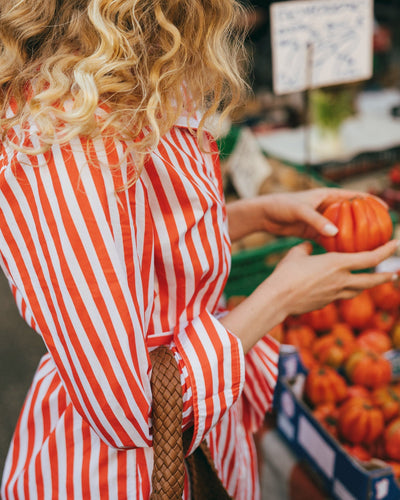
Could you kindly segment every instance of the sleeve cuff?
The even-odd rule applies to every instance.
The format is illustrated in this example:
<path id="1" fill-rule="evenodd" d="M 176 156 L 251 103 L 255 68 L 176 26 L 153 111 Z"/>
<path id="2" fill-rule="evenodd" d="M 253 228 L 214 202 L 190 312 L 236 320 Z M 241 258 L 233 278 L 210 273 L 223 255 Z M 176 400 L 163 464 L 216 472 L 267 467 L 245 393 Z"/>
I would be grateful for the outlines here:
<path id="1" fill-rule="evenodd" d="M 175 336 L 176 346 L 187 368 L 192 392 L 194 428 L 192 441 L 189 447 L 188 454 L 197 448 L 206 435 L 240 396 L 242 392 L 245 378 L 244 355 L 240 340 L 234 335 L 224 328 L 220 322 L 212 315 L 208 311 L 204 311 Z"/>

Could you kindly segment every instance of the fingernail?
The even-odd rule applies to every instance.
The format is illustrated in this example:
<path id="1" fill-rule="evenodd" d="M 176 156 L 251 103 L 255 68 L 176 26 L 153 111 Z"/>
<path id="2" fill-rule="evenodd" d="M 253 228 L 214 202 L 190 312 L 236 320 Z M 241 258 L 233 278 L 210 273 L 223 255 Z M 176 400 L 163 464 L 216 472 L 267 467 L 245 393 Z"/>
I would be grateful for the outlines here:
<path id="1" fill-rule="evenodd" d="M 338 233 L 338 229 L 335 225 L 331 223 L 327 223 L 324 227 L 323 230 L 324 234 L 328 236 L 333 236 L 337 234 Z"/>

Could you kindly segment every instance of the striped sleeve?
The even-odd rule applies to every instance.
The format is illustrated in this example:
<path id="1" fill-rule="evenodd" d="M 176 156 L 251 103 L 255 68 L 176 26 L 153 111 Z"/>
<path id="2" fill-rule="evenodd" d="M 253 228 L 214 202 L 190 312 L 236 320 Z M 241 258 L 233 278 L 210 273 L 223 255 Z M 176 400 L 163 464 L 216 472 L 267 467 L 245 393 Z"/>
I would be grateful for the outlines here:
<path id="1" fill-rule="evenodd" d="M 115 195 L 116 180 L 113 172 L 101 164 L 115 164 L 124 152 L 99 140 L 90 153 L 97 165 L 88 167 L 88 153 L 83 143 L 77 140 L 62 148 L 55 146 L 49 156 L 27 156 L 17 152 L 2 173 L 1 186 L 0 234 L 3 262 L 6 272 L 12 279 L 14 294 L 30 313 L 52 356 L 71 400 L 82 417 L 109 446 L 119 448 L 151 446 L 150 423 L 151 393 L 149 379 L 150 365 L 144 337 L 153 299 L 152 227 L 143 184 L 139 180 L 133 188 Z"/>
<path id="2" fill-rule="evenodd" d="M 188 455 L 199 445 L 206 435 L 240 396 L 243 388 L 244 380 L 244 355 L 239 339 L 224 328 L 217 318 L 205 310 L 175 336 L 176 347 L 188 373 L 184 389 L 184 404 L 186 399 L 185 394 L 191 393 L 190 403 L 193 420 L 193 437 L 188 451 Z"/>
<path id="3" fill-rule="evenodd" d="M 266 413 L 271 408 L 272 404 L 274 389 L 277 381 L 278 369 L 279 345 L 277 341 L 268 335 L 266 335 L 247 353 L 245 358 L 246 368 L 245 382 L 243 391 L 244 405 L 243 409 L 246 426 L 252 432 L 256 432 L 261 426 L 264 421 Z"/>

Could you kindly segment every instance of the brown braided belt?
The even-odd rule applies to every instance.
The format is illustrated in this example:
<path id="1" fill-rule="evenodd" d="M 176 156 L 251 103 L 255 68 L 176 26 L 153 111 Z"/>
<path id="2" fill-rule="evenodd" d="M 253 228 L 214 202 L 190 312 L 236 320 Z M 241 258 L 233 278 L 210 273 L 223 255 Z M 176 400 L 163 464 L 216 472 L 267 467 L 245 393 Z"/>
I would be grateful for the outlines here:
<path id="1" fill-rule="evenodd" d="M 185 470 L 184 462 L 185 451 L 191 442 L 192 428 L 182 434 L 182 393 L 178 365 L 171 350 L 163 345 L 150 353 L 152 364 L 151 384 L 153 397 L 153 434 L 154 464 L 152 476 L 152 489 L 151 500 L 181 500 L 183 494 Z M 210 451 L 205 441 L 185 460 L 190 474 L 191 496 L 193 500 L 227 500 L 231 498 L 226 491 L 216 472 Z"/>

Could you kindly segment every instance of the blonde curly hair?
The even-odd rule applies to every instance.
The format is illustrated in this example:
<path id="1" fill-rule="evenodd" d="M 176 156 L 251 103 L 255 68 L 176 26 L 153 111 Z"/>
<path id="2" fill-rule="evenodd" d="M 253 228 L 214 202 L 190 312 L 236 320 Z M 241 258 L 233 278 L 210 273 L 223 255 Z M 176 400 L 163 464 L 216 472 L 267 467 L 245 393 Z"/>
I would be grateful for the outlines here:
<path id="1" fill-rule="evenodd" d="M 56 143 L 66 142 L 77 136 L 93 138 L 101 134 L 109 134 L 133 141 L 136 151 L 144 153 L 155 147 L 161 136 L 168 131 L 182 112 L 193 114 L 200 109 L 204 113 L 200 126 L 201 131 L 206 119 L 218 110 L 226 114 L 241 101 L 246 93 L 243 65 L 246 59 L 243 43 L 245 31 L 241 25 L 244 18 L 244 9 L 234 0 L 2 0 L 0 6 L 0 124 L 3 140 L 7 139 L 8 131 L 17 124 L 21 125 L 29 119 L 34 121 L 40 132 L 42 151 Z M 99 107 L 105 108 L 107 113 L 97 114 Z M 11 102 L 14 113 L 6 113 Z"/>

